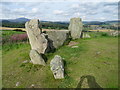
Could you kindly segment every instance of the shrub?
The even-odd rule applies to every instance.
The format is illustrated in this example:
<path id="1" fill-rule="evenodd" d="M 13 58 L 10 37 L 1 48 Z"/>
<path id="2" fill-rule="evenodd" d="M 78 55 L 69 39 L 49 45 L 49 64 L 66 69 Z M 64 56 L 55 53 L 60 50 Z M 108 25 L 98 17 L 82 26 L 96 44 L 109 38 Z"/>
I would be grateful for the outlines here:
<path id="1" fill-rule="evenodd" d="M 14 29 L 14 31 L 15 31 L 26 32 L 21 29 Z"/>
<path id="2" fill-rule="evenodd" d="M 109 36 L 108 33 L 102 33 L 101 36 Z"/>
<path id="3" fill-rule="evenodd" d="M 25 41 L 27 41 L 28 37 L 26 33 L 24 34 L 15 34 L 10 37 L 9 41 L 12 42 Z"/>

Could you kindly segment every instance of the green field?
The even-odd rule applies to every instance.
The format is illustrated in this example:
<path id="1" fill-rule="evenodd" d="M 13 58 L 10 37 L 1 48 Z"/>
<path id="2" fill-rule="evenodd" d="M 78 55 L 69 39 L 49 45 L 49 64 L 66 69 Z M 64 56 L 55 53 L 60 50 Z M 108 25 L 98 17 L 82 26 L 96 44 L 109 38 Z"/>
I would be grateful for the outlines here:
<path id="1" fill-rule="evenodd" d="M 47 65 L 46 66 L 34 65 L 30 63 L 27 63 L 23 64 L 22 62 L 26 60 L 30 60 L 29 55 L 30 50 L 30 46 L 29 43 L 15 43 L 7 44 L 3 45 L 2 56 L 2 65 L 3 73 L 2 71 L 3 87 L 6 88 L 29 88 L 33 83 L 35 88 L 82 88 L 87 87 L 94 88 L 98 87 L 99 88 L 117 88 L 118 86 L 118 38 L 116 37 L 110 37 L 106 35 L 101 36 L 101 33 L 100 35 L 96 33 L 91 33 L 89 34 L 93 37 L 89 39 L 79 39 L 74 41 L 79 43 L 76 45 L 80 47 L 76 48 L 72 48 L 67 45 L 65 45 L 60 48 L 53 53 L 50 53 L 46 54 L 48 60 L 46 61 Z M 59 55 L 64 58 L 65 68 L 65 78 L 60 80 L 55 80 L 49 66 L 51 60 L 55 55 Z M 19 82 L 19 86 L 15 87 L 17 82 Z M 87 81 L 84 80 L 88 79 L 87 80 Z"/>

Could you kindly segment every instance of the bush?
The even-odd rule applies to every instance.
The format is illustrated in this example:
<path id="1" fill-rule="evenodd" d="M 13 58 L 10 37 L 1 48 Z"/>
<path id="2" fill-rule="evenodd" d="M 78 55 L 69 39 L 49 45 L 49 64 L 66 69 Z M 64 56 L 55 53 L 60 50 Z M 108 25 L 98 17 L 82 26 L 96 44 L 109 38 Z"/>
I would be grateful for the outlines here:
<path id="1" fill-rule="evenodd" d="M 11 41 L 9 42 L 12 42 L 23 41 L 27 41 L 28 37 L 26 33 L 24 34 L 16 34 L 11 36 L 9 40 Z"/>
<path id="2" fill-rule="evenodd" d="M 26 32 L 20 29 L 14 29 L 14 31 L 15 31 Z"/>
<path id="3" fill-rule="evenodd" d="M 101 36 L 109 36 L 108 33 L 102 33 Z"/>

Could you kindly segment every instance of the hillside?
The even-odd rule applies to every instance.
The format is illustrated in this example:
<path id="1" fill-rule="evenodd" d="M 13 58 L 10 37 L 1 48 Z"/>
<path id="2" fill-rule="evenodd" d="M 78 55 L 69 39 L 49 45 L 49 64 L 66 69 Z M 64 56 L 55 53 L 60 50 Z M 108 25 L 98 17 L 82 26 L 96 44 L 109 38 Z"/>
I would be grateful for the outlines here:
<path id="1" fill-rule="evenodd" d="M 3 87 L 8 88 L 12 88 L 10 87 L 17 88 L 32 88 L 30 87 L 39 88 L 82 88 L 87 87 L 94 88 L 92 87 L 107 88 L 117 88 L 118 86 L 118 57 L 118 46 L 117 48 L 118 43 L 118 39 L 117 37 L 113 37 L 101 36 L 100 33 L 91 33 L 90 31 L 89 35 L 90 34 L 92 38 L 88 39 L 81 39 L 75 40 L 73 41 L 79 43 L 77 44 L 78 48 L 71 48 L 70 46 L 66 45 L 65 45 L 58 49 L 53 53 L 49 53 L 45 55 L 48 57 L 46 62 L 48 66 L 44 67 L 39 65 L 34 65 L 28 62 L 24 63 L 26 60 L 30 61 L 29 55 L 30 47 L 29 43 L 21 42 L 23 43 L 17 42 L 19 43 L 12 43 L 4 44 L 3 47 L 3 74 Z M 55 80 L 49 66 L 51 60 L 55 55 L 59 55 L 64 58 L 65 70 L 65 79 L 59 80 Z M 6 36 L 17 33 L 19 33 L 15 31 L 4 31 L 3 35 Z M 90 82 L 86 83 L 86 78 Z M 15 85 L 19 82 L 18 86 Z"/>

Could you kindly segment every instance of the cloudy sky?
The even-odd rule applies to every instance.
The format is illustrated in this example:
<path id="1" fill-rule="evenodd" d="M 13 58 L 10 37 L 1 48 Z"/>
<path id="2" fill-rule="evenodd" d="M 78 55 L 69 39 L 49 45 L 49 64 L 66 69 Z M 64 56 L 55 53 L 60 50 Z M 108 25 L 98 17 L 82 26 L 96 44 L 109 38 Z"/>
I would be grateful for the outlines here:
<path id="1" fill-rule="evenodd" d="M 2 10 L 1 8 L 0 14 L 0 18 L 5 19 L 13 19 L 23 17 L 33 19 L 33 18 L 37 18 L 41 20 L 54 21 L 68 21 L 73 17 L 78 17 L 82 18 L 83 21 L 102 21 L 113 20 L 117 20 L 118 18 L 118 0 L 96 0 L 98 1 L 93 0 L 89 0 L 89 3 L 87 0 L 81 1 L 83 0 L 60 0 L 62 1 L 56 0 L 57 1 L 52 0 L 52 1 L 47 0 L 38 1 L 32 0 L 29 2 L 25 2 L 25 0 L 19 0 L 19 2 L 14 0 L 2 0 L 2 2 L 0 3 Z M 105 1 L 107 2 L 104 2 Z"/>

